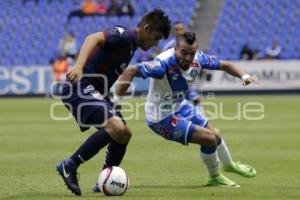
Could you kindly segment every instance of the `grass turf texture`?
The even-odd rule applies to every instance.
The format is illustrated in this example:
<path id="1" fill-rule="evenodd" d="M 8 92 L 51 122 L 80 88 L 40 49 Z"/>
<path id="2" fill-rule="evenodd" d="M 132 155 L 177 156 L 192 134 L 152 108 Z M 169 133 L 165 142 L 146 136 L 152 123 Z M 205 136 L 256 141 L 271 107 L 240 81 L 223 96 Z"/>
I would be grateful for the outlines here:
<path id="1" fill-rule="evenodd" d="M 141 117 L 137 120 L 127 121 L 133 132 L 133 136 L 126 155 L 121 167 L 125 169 L 130 178 L 130 188 L 124 196 L 112 199 L 203 199 L 207 200 L 216 199 L 244 199 L 283 200 L 300 198 L 300 124 L 300 96 L 251 96 L 243 97 L 233 96 L 231 97 L 218 97 L 213 100 L 204 99 L 204 102 L 222 102 L 224 106 L 224 114 L 230 116 L 236 112 L 237 101 L 243 103 L 256 101 L 264 105 L 264 119 L 258 121 L 236 120 L 232 121 L 216 120 L 211 121 L 214 126 L 219 128 L 228 145 L 231 150 L 234 160 L 240 160 L 255 167 L 258 173 L 257 177 L 250 179 L 237 176 L 239 175 L 224 173 L 230 178 L 240 184 L 242 188 L 202 187 L 206 183 L 207 173 L 199 155 L 199 147 L 195 145 L 183 146 L 179 144 L 166 141 L 150 131 L 144 122 L 144 113 L 142 105 L 138 112 Z M 22 199 L 35 200 L 46 199 L 78 199 L 69 192 L 64 185 L 62 179 L 56 174 L 54 167 L 57 162 L 68 157 L 94 130 L 81 134 L 73 119 L 66 121 L 55 121 L 50 118 L 50 105 L 56 100 L 33 98 L 0 99 L 0 199 Z M 101 194 L 95 194 L 90 191 L 96 180 L 103 162 L 104 149 L 96 157 L 80 167 L 79 171 L 81 175 L 80 184 L 83 194 L 82 199 L 109 199 Z M 68 114 L 64 108 L 55 108 L 55 113 L 60 116 Z M 142 102 L 138 98 L 130 102 Z"/>

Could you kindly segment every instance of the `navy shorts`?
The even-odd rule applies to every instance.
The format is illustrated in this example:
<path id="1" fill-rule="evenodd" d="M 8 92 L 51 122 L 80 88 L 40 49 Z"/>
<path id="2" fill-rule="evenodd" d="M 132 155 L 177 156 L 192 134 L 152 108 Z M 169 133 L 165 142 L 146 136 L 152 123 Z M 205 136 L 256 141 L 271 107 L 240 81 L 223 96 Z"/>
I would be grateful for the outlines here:
<path id="1" fill-rule="evenodd" d="M 110 118 L 114 116 L 120 117 L 125 124 L 122 114 L 114 108 L 114 104 L 110 100 L 108 96 L 104 97 L 95 89 L 95 87 L 87 82 L 79 82 L 81 83 L 76 83 L 72 85 L 69 83 L 65 83 L 63 87 L 62 94 L 62 100 L 64 104 L 72 114 L 76 120 L 82 132 L 87 130 L 91 127 L 101 128 L 105 126 L 106 121 Z"/>

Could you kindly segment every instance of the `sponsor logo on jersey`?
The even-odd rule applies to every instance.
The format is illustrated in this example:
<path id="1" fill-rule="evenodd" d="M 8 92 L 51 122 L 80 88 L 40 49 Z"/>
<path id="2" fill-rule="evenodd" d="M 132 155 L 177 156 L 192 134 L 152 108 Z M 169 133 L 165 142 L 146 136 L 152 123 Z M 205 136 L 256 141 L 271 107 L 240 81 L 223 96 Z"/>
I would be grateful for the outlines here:
<path id="1" fill-rule="evenodd" d="M 111 34 L 116 35 L 122 35 L 122 33 L 126 30 L 122 27 L 114 27 L 110 29 Z"/>
<path id="2" fill-rule="evenodd" d="M 86 88 L 85 87 L 83 91 L 84 93 L 85 94 L 89 93 L 95 90 L 94 86 L 92 85 L 88 85 Z"/>
<path id="3" fill-rule="evenodd" d="M 93 97 L 94 98 L 98 100 L 102 100 L 105 98 L 97 91 L 93 91 L 91 94 Z"/>
<path id="4" fill-rule="evenodd" d="M 178 69 L 178 67 L 176 66 L 172 66 L 172 67 L 168 69 L 168 73 L 172 79 L 173 80 L 177 80 L 179 76 Z"/>
<path id="5" fill-rule="evenodd" d="M 168 73 L 170 74 L 174 72 L 177 68 L 177 66 L 172 66 L 172 67 L 168 69 Z"/>
<path id="6" fill-rule="evenodd" d="M 159 66 L 160 66 L 160 62 L 156 60 L 149 62 L 150 69 L 151 68 L 155 68 Z"/>

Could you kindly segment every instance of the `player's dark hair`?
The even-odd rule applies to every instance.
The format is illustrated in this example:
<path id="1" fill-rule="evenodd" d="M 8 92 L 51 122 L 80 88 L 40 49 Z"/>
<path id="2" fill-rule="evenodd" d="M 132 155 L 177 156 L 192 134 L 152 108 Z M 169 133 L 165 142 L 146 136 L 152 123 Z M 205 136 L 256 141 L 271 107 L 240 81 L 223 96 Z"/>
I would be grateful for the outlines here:
<path id="1" fill-rule="evenodd" d="M 184 41 L 190 45 L 192 45 L 196 40 L 196 34 L 193 32 L 184 32 L 183 35 L 178 36 L 177 39 L 177 44 L 179 44 L 179 42 L 183 40 Z"/>
<path id="2" fill-rule="evenodd" d="M 164 36 L 164 37 L 166 40 L 169 36 L 170 35 L 171 23 L 167 15 L 160 9 L 155 9 L 145 15 L 144 15 L 140 22 L 138 23 L 138 27 L 141 27 L 145 25 L 145 24 L 149 24 L 150 29 L 153 31 L 161 32 Z"/>

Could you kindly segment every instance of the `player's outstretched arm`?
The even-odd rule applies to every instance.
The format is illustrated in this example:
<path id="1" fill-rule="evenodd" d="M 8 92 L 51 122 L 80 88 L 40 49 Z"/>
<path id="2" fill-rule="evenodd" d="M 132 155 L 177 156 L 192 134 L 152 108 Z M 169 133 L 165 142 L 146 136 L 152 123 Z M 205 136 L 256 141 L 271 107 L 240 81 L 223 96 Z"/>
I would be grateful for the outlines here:
<path id="1" fill-rule="evenodd" d="M 246 73 L 243 69 L 237 66 L 230 62 L 223 60 L 221 60 L 220 63 L 220 67 L 219 69 L 223 71 L 241 79 L 242 80 L 242 84 L 245 86 L 251 83 L 253 83 L 258 84 L 257 77 L 254 75 L 250 75 Z"/>
<path id="2" fill-rule="evenodd" d="M 114 103 L 118 103 L 120 100 L 121 96 L 124 96 L 134 77 L 139 75 L 139 72 L 136 66 L 135 65 L 133 66 L 129 66 L 121 75 L 118 80 L 116 84 L 115 93 L 113 100 Z"/>
<path id="3" fill-rule="evenodd" d="M 67 76 L 67 80 L 71 82 L 76 82 L 82 75 L 82 71 L 87 59 L 91 53 L 94 48 L 98 45 L 103 45 L 105 41 L 105 37 L 103 32 L 96 32 L 86 37 L 82 46 L 79 53 L 78 58 L 74 67 L 68 74 Z"/>

